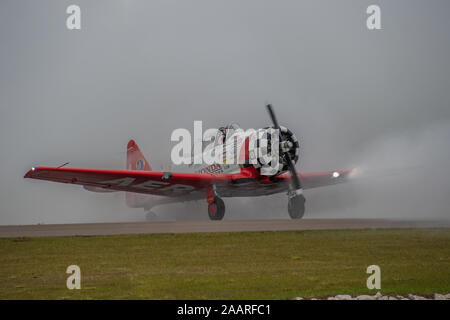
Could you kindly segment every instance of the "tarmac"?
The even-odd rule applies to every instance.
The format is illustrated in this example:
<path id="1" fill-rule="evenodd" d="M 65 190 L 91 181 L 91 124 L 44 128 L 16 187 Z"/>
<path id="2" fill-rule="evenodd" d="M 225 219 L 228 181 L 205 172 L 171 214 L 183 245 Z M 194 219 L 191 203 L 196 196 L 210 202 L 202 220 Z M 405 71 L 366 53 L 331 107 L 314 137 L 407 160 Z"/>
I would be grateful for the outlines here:
<path id="1" fill-rule="evenodd" d="M 237 232 L 254 231 L 276 231 L 299 230 L 322 230 L 345 229 L 370 229 L 403 228 L 450 228 L 450 221 L 399 220 L 379 219 L 301 219 L 297 220 L 283 219 L 276 220 L 233 220 L 211 221 L 175 221 L 135 222 L 101 223 L 66 224 L 15 225 L 5 226 L 0 226 L 0 237 L 36 237 L 59 236 L 85 236 L 131 234 L 179 233 Z"/>

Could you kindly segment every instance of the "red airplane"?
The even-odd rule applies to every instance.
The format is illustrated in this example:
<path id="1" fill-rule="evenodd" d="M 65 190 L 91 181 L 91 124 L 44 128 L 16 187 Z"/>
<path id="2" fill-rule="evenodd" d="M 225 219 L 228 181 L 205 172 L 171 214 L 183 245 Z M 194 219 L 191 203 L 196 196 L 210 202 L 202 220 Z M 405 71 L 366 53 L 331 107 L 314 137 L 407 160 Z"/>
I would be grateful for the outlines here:
<path id="1" fill-rule="evenodd" d="M 134 141 L 130 140 L 127 146 L 127 170 L 86 169 L 61 167 L 34 167 L 25 174 L 24 178 L 29 178 L 82 185 L 86 190 L 97 192 L 103 192 L 126 191 L 127 206 L 135 208 L 142 207 L 148 211 L 147 219 L 155 215 L 150 209 L 161 204 L 206 199 L 208 206 L 208 215 L 211 220 L 222 220 L 225 213 L 225 204 L 221 197 L 247 197 L 269 195 L 283 192 L 287 192 L 288 198 L 288 212 L 292 219 L 302 218 L 305 211 L 305 198 L 302 190 L 336 184 L 346 181 L 352 170 L 347 170 L 304 173 L 297 173 L 295 167 L 299 153 L 299 144 L 297 138 L 289 129 L 279 126 L 271 105 L 267 105 L 268 111 L 273 123 L 273 128 L 278 130 L 279 136 L 279 161 L 276 172 L 267 172 L 267 166 L 257 162 L 250 162 L 249 136 L 246 137 L 239 156 L 245 158 L 242 164 L 227 164 L 225 157 L 221 163 L 217 162 L 200 168 L 194 173 L 180 173 L 164 171 L 153 171 L 149 163 L 145 158 Z M 219 129 L 216 141 L 224 141 L 225 146 L 233 141 L 234 134 L 239 128 L 233 124 L 226 127 Z"/>

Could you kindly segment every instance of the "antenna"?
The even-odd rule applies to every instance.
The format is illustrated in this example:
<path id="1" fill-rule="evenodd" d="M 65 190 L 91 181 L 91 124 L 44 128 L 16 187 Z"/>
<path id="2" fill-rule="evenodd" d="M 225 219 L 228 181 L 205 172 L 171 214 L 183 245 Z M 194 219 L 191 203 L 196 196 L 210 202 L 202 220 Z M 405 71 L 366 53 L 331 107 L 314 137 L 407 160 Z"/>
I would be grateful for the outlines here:
<path id="1" fill-rule="evenodd" d="M 67 162 L 57 167 L 57 169 L 61 168 L 65 166 L 71 162 Z"/>

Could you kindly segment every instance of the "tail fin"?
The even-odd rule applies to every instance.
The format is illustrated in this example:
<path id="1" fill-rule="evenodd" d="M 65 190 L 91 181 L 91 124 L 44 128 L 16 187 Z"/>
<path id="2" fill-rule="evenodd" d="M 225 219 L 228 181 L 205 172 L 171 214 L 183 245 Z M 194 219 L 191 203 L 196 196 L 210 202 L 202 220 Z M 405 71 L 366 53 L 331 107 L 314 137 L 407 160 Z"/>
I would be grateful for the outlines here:
<path id="1" fill-rule="evenodd" d="M 126 169 L 129 170 L 137 170 L 152 171 L 152 169 L 150 165 L 141 152 L 134 140 L 130 140 L 127 145 L 127 156 Z"/>
<path id="2" fill-rule="evenodd" d="M 137 170 L 152 171 L 151 166 L 145 158 L 137 145 L 134 140 L 130 140 L 127 145 L 127 151 L 126 170 Z M 128 207 L 136 208 L 145 207 L 147 203 L 151 200 L 151 196 L 142 194 L 126 192 L 126 203 Z"/>

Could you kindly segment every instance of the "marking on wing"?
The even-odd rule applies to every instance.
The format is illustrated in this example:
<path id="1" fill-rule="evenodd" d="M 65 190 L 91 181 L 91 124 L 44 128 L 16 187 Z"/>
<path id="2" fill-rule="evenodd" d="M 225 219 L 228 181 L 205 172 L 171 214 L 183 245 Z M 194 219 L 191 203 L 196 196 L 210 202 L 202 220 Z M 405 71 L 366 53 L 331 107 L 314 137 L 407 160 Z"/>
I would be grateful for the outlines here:
<path id="1" fill-rule="evenodd" d="M 193 191 L 196 188 L 190 185 L 180 184 L 172 184 L 172 185 L 168 182 L 149 180 L 142 183 L 136 184 L 132 184 L 138 179 L 129 177 L 122 178 L 100 182 L 103 184 L 125 187 L 128 186 L 139 189 L 146 190 L 154 190 L 158 189 L 159 191 L 167 193 L 167 192 L 174 193 L 181 193 Z"/>
<path id="2" fill-rule="evenodd" d="M 128 186 L 135 181 L 135 178 L 127 177 L 123 178 L 122 178 L 111 180 L 100 182 L 100 183 L 109 185 L 124 186 Z"/>

